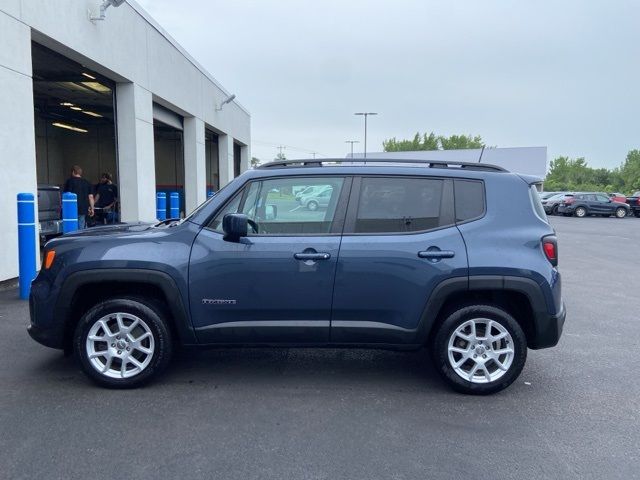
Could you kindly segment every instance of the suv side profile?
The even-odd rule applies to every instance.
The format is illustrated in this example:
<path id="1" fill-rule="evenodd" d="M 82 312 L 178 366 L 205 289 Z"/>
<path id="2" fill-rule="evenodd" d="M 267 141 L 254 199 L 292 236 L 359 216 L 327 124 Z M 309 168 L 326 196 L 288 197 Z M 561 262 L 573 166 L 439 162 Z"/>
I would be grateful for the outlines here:
<path id="1" fill-rule="evenodd" d="M 168 365 L 174 346 L 295 346 L 430 349 L 437 370 L 448 384 L 462 393 L 488 394 L 504 389 L 518 377 L 525 363 L 528 350 L 556 346 L 565 321 L 555 233 L 547 221 L 536 190 L 537 178 L 510 173 L 500 167 L 484 164 L 419 161 L 367 160 L 367 165 L 351 160 L 273 162 L 242 174 L 183 220 L 169 220 L 152 225 L 121 225 L 73 233 L 51 241 L 45 247 L 43 267 L 31 286 L 29 335 L 42 344 L 74 353 L 83 371 L 102 387 L 134 388 L 149 381 Z M 311 186 L 330 193 L 325 208 L 301 208 L 294 193 Z"/>
<path id="2" fill-rule="evenodd" d="M 558 213 L 568 216 L 572 215 L 581 218 L 591 215 L 598 215 L 606 217 L 614 215 L 618 218 L 624 218 L 629 214 L 630 208 L 628 204 L 612 201 L 605 193 L 589 192 L 580 192 L 564 198 L 558 207 Z"/>

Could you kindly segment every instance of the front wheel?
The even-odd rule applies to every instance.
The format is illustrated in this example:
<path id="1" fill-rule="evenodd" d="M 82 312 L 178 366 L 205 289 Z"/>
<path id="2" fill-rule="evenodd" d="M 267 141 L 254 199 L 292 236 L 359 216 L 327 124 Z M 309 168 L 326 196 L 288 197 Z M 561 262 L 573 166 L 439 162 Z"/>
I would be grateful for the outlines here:
<path id="1" fill-rule="evenodd" d="M 621 207 L 620 207 L 616 209 L 615 214 L 617 218 L 624 218 L 627 216 L 627 212 L 625 208 Z"/>
<path id="2" fill-rule="evenodd" d="M 487 305 L 473 305 L 460 308 L 449 315 L 439 328 L 433 340 L 432 351 L 436 368 L 448 384 L 457 391 L 469 394 L 489 394 L 497 392 L 509 386 L 520 374 L 525 364 L 527 353 L 527 341 L 521 327 L 513 317 L 501 308 Z"/>
<path id="3" fill-rule="evenodd" d="M 312 211 L 316 211 L 318 208 L 318 203 L 315 201 L 310 201 L 307 205 L 308 210 Z"/>
<path id="4" fill-rule="evenodd" d="M 133 388 L 142 385 L 165 369 L 170 360 L 172 348 L 171 334 L 162 313 L 162 308 L 154 302 L 136 298 L 114 298 L 97 304 L 82 317 L 76 328 L 74 342 L 74 350 L 83 372 L 101 386 L 112 388 Z"/>

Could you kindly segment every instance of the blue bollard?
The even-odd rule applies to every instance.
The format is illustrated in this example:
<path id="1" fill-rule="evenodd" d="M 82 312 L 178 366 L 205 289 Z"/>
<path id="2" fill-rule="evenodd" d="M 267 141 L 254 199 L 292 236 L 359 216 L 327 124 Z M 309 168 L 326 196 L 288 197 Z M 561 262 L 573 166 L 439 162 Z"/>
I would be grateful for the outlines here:
<path id="1" fill-rule="evenodd" d="M 158 192 L 156 196 L 156 214 L 158 221 L 162 221 L 166 220 L 167 206 L 166 192 Z"/>
<path id="2" fill-rule="evenodd" d="M 207 197 L 208 199 L 211 198 L 215 195 L 215 192 L 210 190 L 210 191 L 207 192 Z"/>
<path id="3" fill-rule="evenodd" d="M 35 213 L 35 206 L 34 195 L 30 193 L 18 193 L 17 198 L 18 232 L 19 277 L 19 293 L 21 299 L 28 299 L 32 280 L 36 277 L 36 236 Z"/>
<path id="4" fill-rule="evenodd" d="M 62 196 L 62 207 L 63 233 L 69 233 L 78 230 L 78 219 L 77 196 L 76 194 L 69 192 L 65 192 Z"/>
<path id="5" fill-rule="evenodd" d="M 180 197 L 178 192 L 171 192 L 170 195 L 170 218 L 175 219 L 179 218 L 179 209 Z"/>

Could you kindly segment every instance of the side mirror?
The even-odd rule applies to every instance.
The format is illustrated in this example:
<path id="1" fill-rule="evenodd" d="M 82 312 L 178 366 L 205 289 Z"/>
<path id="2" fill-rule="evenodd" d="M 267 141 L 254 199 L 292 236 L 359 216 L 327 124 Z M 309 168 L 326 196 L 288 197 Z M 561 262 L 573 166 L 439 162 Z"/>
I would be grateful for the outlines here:
<path id="1" fill-rule="evenodd" d="M 270 221 L 274 221 L 277 217 L 277 206 L 272 204 L 267 204 L 265 210 L 265 220 Z"/>
<path id="2" fill-rule="evenodd" d="M 223 218 L 223 222 L 224 240 L 235 242 L 238 242 L 241 237 L 246 237 L 248 233 L 248 217 L 243 214 L 231 213 L 225 215 Z"/>

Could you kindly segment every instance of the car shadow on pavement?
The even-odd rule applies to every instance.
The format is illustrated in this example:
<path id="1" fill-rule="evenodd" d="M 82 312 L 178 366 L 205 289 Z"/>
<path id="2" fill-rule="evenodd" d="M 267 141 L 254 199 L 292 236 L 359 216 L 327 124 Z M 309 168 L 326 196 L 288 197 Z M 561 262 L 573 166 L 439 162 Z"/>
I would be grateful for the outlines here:
<path id="1" fill-rule="evenodd" d="M 426 350 L 410 351 L 392 351 L 386 350 L 334 348 L 294 348 L 264 347 L 260 348 L 233 348 L 183 349 L 175 352 L 168 370 L 148 386 L 185 384 L 205 386 L 242 385 L 249 387 L 263 385 L 303 388 L 323 387 L 339 389 L 345 387 L 375 385 L 377 389 L 448 391 L 442 383 L 431 362 L 430 356 Z M 80 370 L 74 357 L 48 350 L 45 354 L 31 360 L 28 373 L 32 382 L 56 383 L 62 381 L 81 385 L 90 382 Z"/>

